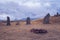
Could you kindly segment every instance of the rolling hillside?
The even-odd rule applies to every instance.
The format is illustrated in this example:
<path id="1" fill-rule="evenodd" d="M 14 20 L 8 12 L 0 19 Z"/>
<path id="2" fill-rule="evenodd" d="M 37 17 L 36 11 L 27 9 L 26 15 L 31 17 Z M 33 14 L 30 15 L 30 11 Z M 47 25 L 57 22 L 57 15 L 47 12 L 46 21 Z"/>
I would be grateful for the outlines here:
<path id="1" fill-rule="evenodd" d="M 5 25 L 6 23 L 4 23 L 2 24 L 2 22 L 0 23 L 0 40 L 60 40 L 60 19 L 59 19 L 60 17 L 51 17 L 50 21 L 51 21 L 51 24 L 44 24 L 42 23 L 42 19 L 35 20 L 31 22 L 31 25 L 26 25 L 26 22 L 23 21 L 20 21 L 20 25 L 16 25 L 16 22 L 11 22 L 11 26 L 7 26 Z M 31 29 L 35 28 L 35 29 L 44 29 L 48 31 L 48 33 L 43 35 L 42 34 L 35 34 L 35 33 L 30 32 Z M 5 24 L 3 25 L 3 24 Z M 1 24 L 2 24 L 2 25 Z"/>

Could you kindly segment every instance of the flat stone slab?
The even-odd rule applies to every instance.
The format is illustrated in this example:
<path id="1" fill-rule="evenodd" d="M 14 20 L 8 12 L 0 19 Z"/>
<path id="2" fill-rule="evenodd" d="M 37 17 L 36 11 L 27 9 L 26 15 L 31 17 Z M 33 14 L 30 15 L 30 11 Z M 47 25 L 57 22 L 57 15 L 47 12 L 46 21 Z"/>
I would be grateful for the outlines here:
<path id="1" fill-rule="evenodd" d="M 44 34 L 48 33 L 48 31 L 44 29 L 31 29 L 31 32 L 38 34 Z"/>

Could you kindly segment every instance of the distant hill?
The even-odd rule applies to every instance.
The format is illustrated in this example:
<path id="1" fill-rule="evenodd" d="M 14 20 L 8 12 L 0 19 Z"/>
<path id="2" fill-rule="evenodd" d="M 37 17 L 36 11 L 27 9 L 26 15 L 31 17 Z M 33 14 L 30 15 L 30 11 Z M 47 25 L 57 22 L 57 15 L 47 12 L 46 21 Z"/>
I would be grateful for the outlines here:
<path id="1" fill-rule="evenodd" d="M 54 24 L 55 23 L 60 23 L 60 16 L 56 17 L 55 16 L 51 16 L 50 19 L 50 23 Z M 36 22 L 40 23 L 38 22 L 43 23 L 43 19 L 38 19 L 34 21 Z"/>
<path id="2" fill-rule="evenodd" d="M 50 18 L 51 23 L 60 23 L 60 16 L 56 17 L 54 17 L 54 16 Z"/>

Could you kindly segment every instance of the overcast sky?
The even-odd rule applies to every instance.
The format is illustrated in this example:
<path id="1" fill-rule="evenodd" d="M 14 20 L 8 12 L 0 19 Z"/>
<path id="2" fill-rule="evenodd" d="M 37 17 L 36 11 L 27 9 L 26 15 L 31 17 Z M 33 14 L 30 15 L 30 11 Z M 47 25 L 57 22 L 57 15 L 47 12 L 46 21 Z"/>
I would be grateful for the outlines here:
<path id="1" fill-rule="evenodd" d="M 16 10 L 17 11 L 17 13 L 15 13 L 15 16 L 14 13 L 12 14 L 9 13 L 8 17 L 10 15 L 11 19 L 18 17 L 19 18 L 22 19 L 22 18 L 25 18 L 28 17 L 28 16 L 32 18 L 39 18 L 39 17 L 44 17 L 47 13 L 50 13 L 52 15 L 56 14 L 58 12 L 60 13 L 59 11 L 60 11 L 60 0 L 0 0 L 0 3 L 4 4 L 5 6 L 6 4 L 11 3 L 10 5 L 12 5 L 12 2 L 17 4 L 16 5 L 19 5 L 20 8 Z M 6 19 L 5 17 L 8 15 L 4 13 L 2 14 L 2 13 L 0 13 L 1 15 L 0 16 L 3 17 L 3 19 L 5 18 Z M 11 15 L 13 16 L 11 17 Z M 14 5 L 14 4 L 13 5 Z M 15 7 L 16 8 L 16 7 Z M 8 8 L 9 9 L 9 8 Z M 13 9 L 13 8 L 12 8 Z M 19 9 L 20 9 L 20 10 Z M 18 10 L 19 10 L 19 11 Z M 2 15 L 2 16 L 1 15 Z M 4 16 L 5 15 L 5 16 Z"/>

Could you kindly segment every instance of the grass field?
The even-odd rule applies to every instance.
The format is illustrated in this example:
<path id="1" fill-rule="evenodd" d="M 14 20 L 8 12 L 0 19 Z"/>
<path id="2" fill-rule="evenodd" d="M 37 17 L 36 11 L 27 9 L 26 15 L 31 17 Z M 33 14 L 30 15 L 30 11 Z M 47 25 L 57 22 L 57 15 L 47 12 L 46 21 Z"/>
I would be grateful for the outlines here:
<path id="1" fill-rule="evenodd" d="M 12 26 L 7 26 L 2 24 L 4 23 L 0 23 L 1 27 L 0 25 L 0 40 L 60 40 L 60 24 L 58 20 L 56 19 L 59 19 L 60 17 L 58 18 L 52 18 L 51 23 L 52 24 L 43 24 L 41 20 L 40 21 L 38 20 L 33 21 L 32 20 L 31 25 L 26 25 L 25 22 L 20 22 L 20 25 L 16 25 L 16 22 L 12 22 L 11 25 Z M 42 34 L 44 35 L 40 34 L 36 34 L 29 31 L 33 28 L 38 29 L 45 29 L 49 32 L 46 34 Z M 53 21 L 56 20 L 57 20 L 58 21 Z M 56 22 L 56 23 L 55 24 L 55 22 Z"/>

